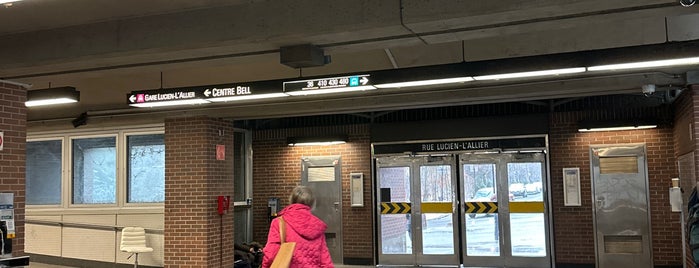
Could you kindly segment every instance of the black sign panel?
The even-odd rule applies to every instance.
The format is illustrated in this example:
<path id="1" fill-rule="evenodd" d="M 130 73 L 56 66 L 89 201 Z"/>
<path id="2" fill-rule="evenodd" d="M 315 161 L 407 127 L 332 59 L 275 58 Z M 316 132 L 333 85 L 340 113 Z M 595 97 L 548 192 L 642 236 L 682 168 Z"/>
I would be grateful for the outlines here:
<path id="1" fill-rule="evenodd" d="M 296 91 L 303 91 L 323 89 L 335 89 L 350 88 L 370 85 L 369 75 L 351 75 L 353 76 L 348 76 L 328 78 L 324 78 L 307 80 L 284 82 L 283 87 L 285 92 Z"/>
<path id="2" fill-rule="evenodd" d="M 414 153 L 446 152 L 484 150 L 497 149 L 539 148 L 545 147 L 545 140 L 542 136 L 538 138 L 504 139 L 486 140 L 456 141 L 445 141 L 418 143 L 392 144 L 374 145 L 374 154 L 391 154 Z"/>

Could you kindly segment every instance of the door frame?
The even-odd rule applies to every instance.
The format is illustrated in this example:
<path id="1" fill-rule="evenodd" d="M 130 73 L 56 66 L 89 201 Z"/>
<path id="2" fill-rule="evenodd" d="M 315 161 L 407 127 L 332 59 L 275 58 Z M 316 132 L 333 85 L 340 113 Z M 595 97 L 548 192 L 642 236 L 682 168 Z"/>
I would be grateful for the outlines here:
<path id="1" fill-rule="evenodd" d="M 543 257 L 527 257 L 513 256 L 512 249 L 512 221 L 510 207 L 512 203 L 519 202 L 515 199 L 511 201 L 508 194 L 497 194 L 498 219 L 499 241 L 500 252 L 499 256 L 467 256 L 467 247 L 463 246 L 462 255 L 462 264 L 467 267 L 477 266 L 520 267 L 548 267 L 555 266 L 553 261 L 552 226 L 549 193 L 550 177 L 548 172 L 549 167 L 547 154 L 543 151 L 515 152 L 494 152 L 486 154 L 460 153 L 458 161 L 459 169 L 463 175 L 463 164 L 495 164 L 494 177 L 495 192 L 501 193 L 509 191 L 509 178 L 508 163 L 527 163 L 532 162 L 541 163 L 542 189 L 541 195 L 544 208 L 544 235 L 546 239 L 545 250 L 548 254 Z M 462 227 L 467 227 L 465 205 L 461 206 Z M 467 245 L 468 241 L 467 232 L 462 232 L 461 237 L 463 245 Z M 464 192 L 461 193 L 460 203 L 465 204 L 468 199 Z M 459 176 L 461 189 L 465 187 L 464 176 Z M 517 158 L 524 155 L 526 158 Z"/>
<path id="2" fill-rule="evenodd" d="M 459 223 L 457 207 L 458 207 L 457 184 L 457 164 L 454 156 L 441 155 L 437 156 L 422 155 L 414 156 L 392 156 L 376 157 L 375 162 L 377 175 L 376 180 L 380 180 L 378 172 L 381 168 L 402 167 L 408 168 L 409 176 L 410 210 L 407 214 L 411 216 L 409 231 L 412 235 L 410 240 L 411 250 L 410 254 L 382 254 L 383 243 L 381 230 L 382 226 L 381 217 L 381 209 L 376 209 L 377 251 L 377 257 L 385 262 L 381 264 L 392 265 L 426 265 L 438 263 L 443 265 L 457 267 L 460 263 L 459 254 L 460 250 L 459 241 L 459 231 L 457 227 Z M 425 241 L 423 235 L 422 226 L 426 223 L 422 222 L 423 216 L 423 205 L 421 192 L 422 190 L 420 168 L 426 166 L 436 166 L 439 165 L 448 165 L 450 168 L 450 178 L 452 186 L 451 195 L 451 217 L 453 254 L 425 254 L 423 246 Z M 376 194 L 381 194 L 380 185 L 376 185 Z M 380 201 L 373 207 L 381 206 L 380 196 L 376 199 Z M 431 161 L 434 158 L 439 158 L 439 160 Z M 426 204 L 435 202 L 423 202 Z M 445 202 L 436 202 L 437 203 L 447 203 Z M 408 263 L 404 260 L 410 260 Z"/>
<path id="3" fill-rule="evenodd" d="M 545 219 L 548 234 L 547 247 L 551 267 L 556 266 L 553 227 L 553 215 L 551 205 L 552 196 L 551 191 L 551 179 L 549 145 L 548 134 L 532 134 L 528 135 L 498 136 L 469 138 L 454 138 L 404 141 L 391 141 L 375 142 L 371 144 L 372 150 L 372 173 L 374 177 L 372 183 L 373 195 L 375 199 L 373 207 L 375 220 L 373 221 L 374 231 L 374 242 L 377 247 L 375 251 L 375 256 L 378 265 L 391 265 L 391 263 L 381 263 L 380 230 L 380 203 L 378 190 L 378 168 L 377 159 L 392 156 L 409 156 L 439 154 L 451 154 L 455 155 L 468 152 L 490 152 L 494 151 L 503 152 L 544 152 L 544 174 L 547 180 L 546 184 L 541 186 L 545 189 L 542 196 L 546 205 L 545 209 L 546 215 Z M 461 208 L 461 189 L 457 189 L 458 205 Z M 461 248 L 463 243 L 461 233 L 458 234 L 459 244 L 454 248 Z M 456 172 L 461 172 L 458 159 Z M 460 263 L 463 263 L 463 257 L 459 255 Z M 463 220 L 459 219 L 459 225 L 463 225 Z M 463 186 L 457 181 L 458 187 Z M 458 232 L 464 232 L 460 227 Z M 460 177 L 461 173 L 456 175 Z"/>

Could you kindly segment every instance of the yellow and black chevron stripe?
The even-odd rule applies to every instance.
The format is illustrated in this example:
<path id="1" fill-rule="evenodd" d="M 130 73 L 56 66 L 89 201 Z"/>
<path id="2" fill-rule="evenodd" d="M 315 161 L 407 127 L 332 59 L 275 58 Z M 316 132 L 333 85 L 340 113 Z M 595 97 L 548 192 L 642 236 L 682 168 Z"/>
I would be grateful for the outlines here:
<path id="1" fill-rule="evenodd" d="M 382 202 L 381 205 L 381 214 L 406 214 L 411 212 L 411 205 L 410 203 L 402 202 Z"/>
<path id="2" fill-rule="evenodd" d="M 465 205 L 465 212 L 468 213 L 496 213 L 498 210 L 497 202 L 466 202 Z"/>

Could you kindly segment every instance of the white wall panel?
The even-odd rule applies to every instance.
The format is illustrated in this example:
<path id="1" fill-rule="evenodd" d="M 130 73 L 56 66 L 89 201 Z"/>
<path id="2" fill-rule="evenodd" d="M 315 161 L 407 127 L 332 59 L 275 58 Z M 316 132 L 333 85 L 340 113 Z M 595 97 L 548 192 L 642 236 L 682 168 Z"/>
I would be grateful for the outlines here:
<path id="1" fill-rule="evenodd" d="M 116 223 L 116 219 L 115 215 L 64 215 L 63 217 L 65 223 L 73 223 L 86 224 L 104 226 L 113 227 Z"/>
<path id="2" fill-rule="evenodd" d="M 56 256 L 61 256 L 62 241 L 61 243 L 62 235 L 62 228 L 57 225 L 53 226 L 51 225 L 33 224 L 27 223 L 25 226 L 25 251 L 28 253 Z"/>
<path id="3" fill-rule="evenodd" d="M 117 215 L 117 221 L 116 225 L 124 227 L 135 226 L 142 227 L 146 229 L 151 229 L 164 230 L 164 214 L 126 214 L 124 215 Z"/>
<path id="4" fill-rule="evenodd" d="M 115 262 L 116 235 L 116 231 L 98 230 L 81 228 L 65 227 L 63 230 L 63 240 L 62 247 L 63 257 L 91 260 L 109 262 Z"/>

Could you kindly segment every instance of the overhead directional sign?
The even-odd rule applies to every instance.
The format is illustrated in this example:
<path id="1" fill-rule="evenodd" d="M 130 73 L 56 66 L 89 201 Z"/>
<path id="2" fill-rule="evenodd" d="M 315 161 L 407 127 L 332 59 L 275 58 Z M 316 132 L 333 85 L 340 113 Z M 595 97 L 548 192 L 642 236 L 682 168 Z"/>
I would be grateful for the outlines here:
<path id="1" fill-rule="evenodd" d="M 161 90 L 154 90 L 134 91 L 130 94 L 127 95 L 128 103 L 131 104 L 139 104 L 156 103 L 165 102 L 180 101 L 193 100 L 203 98 L 199 90 L 193 89 L 163 89 Z"/>
<path id="2" fill-rule="evenodd" d="M 465 212 L 468 213 L 493 213 L 497 212 L 497 202 L 466 202 L 465 205 Z"/>
<path id="3" fill-rule="evenodd" d="M 361 88 L 365 89 L 371 86 L 369 76 L 368 74 L 364 75 L 357 75 L 338 77 L 295 81 L 283 82 L 284 92 L 301 91 L 310 91 L 324 89 L 337 89 L 338 91 L 342 91 L 342 89 Z"/>
<path id="4" fill-rule="evenodd" d="M 400 202 L 382 202 L 381 205 L 381 214 L 406 214 L 411 212 L 411 205 L 410 203 Z"/>
<path id="5" fill-rule="evenodd" d="M 206 98 L 217 98 L 226 97 L 239 96 L 252 95 L 251 86 L 232 86 L 230 87 L 208 87 L 204 89 L 203 94 Z"/>

